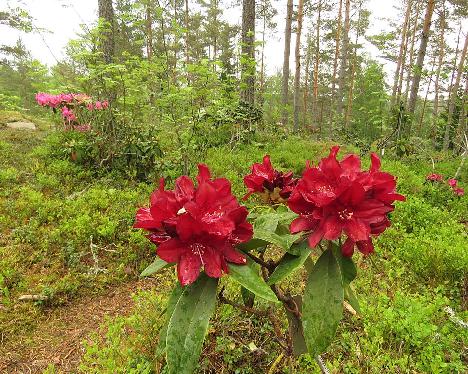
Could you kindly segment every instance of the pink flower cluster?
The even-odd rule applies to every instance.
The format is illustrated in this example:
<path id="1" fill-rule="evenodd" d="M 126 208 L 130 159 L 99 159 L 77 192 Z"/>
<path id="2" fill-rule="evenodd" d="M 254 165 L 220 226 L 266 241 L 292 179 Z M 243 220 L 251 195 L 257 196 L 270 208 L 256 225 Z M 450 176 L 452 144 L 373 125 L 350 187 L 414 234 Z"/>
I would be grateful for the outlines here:
<path id="1" fill-rule="evenodd" d="M 464 194 L 464 189 L 460 187 L 457 186 L 458 183 L 456 179 L 451 178 L 446 181 L 446 182 L 448 186 L 452 189 L 453 193 L 457 195 L 458 196 L 463 196 Z M 428 175 L 427 174 L 426 179 L 427 181 L 434 182 L 444 183 L 444 179 L 442 175 L 440 174 L 432 173 Z"/>
<path id="2" fill-rule="evenodd" d="M 90 124 L 80 124 L 77 117 L 75 109 L 81 107 L 85 108 L 89 111 L 98 110 L 104 110 L 109 107 L 109 103 L 107 100 L 94 102 L 90 96 L 80 93 L 62 93 L 57 95 L 40 92 L 36 94 L 36 101 L 40 106 L 53 108 L 54 112 L 59 109 L 65 124 L 65 128 L 69 130 L 71 126 L 76 131 L 84 132 L 89 131 L 91 128 Z"/>

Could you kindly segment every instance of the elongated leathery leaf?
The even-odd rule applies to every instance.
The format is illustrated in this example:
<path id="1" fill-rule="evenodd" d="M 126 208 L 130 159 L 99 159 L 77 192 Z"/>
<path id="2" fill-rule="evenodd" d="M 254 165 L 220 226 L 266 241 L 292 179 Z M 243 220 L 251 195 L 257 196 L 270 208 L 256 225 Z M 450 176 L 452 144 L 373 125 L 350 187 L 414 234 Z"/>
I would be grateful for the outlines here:
<path id="1" fill-rule="evenodd" d="M 298 248 L 294 249 L 299 253 L 299 256 L 295 256 L 288 253 L 284 255 L 279 264 L 269 278 L 267 283 L 270 285 L 274 284 L 282 280 L 296 270 L 301 267 L 311 253 L 310 249 L 308 245 L 307 241 L 294 245 L 292 246 Z"/>
<path id="2" fill-rule="evenodd" d="M 280 303 L 276 296 L 270 288 L 259 274 L 259 266 L 255 263 L 249 258 L 247 258 L 247 263 L 244 265 L 239 265 L 228 263 L 229 271 L 229 276 L 244 287 L 256 295 L 270 301 Z"/>
<path id="3" fill-rule="evenodd" d="M 171 318 L 174 311 L 176 305 L 182 294 L 186 288 L 182 287 L 178 281 L 172 292 L 168 300 L 166 309 L 165 314 L 165 322 L 160 331 L 159 337 L 159 341 L 158 346 L 156 352 L 157 356 L 161 355 L 161 354 L 165 353 L 167 332 L 169 322 Z"/>
<path id="4" fill-rule="evenodd" d="M 218 280 L 201 274 L 194 284 L 187 286 L 176 305 L 168 326 L 166 341 L 167 363 L 170 374 L 189 374 L 193 372 L 197 364 L 202 348 L 204 339 L 208 329 L 209 320 L 214 312 L 216 304 L 216 292 Z"/>
<path id="5" fill-rule="evenodd" d="M 167 267 L 174 265 L 173 263 L 168 263 L 160 258 L 158 256 L 155 261 L 148 266 L 140 275 L 140 277 L 146 277 L 155 273 Z"/>
<path id="6" fill-rule="evenodd" d="M 343 302 L 344 294 L 339 266 L 336 259 L 331 250 L 326 250 L 317 261 L 309 276 L 303 298 L 303 311 L 302 315 L 303 323 L 304 337 L 310 354 L 314 356 L 325 351 L 333 339 L 337 328 L 343 314 Z"/>

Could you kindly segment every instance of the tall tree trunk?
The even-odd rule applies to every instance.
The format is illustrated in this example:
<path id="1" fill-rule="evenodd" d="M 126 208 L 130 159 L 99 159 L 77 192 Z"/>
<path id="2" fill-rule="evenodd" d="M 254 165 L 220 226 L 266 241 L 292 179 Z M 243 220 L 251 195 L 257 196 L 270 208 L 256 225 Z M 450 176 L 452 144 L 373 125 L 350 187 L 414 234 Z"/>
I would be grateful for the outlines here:
<path id="1" fill-rule="evenodd" d="M 458 55 L 460 51 L 460 43 L 461 35 L 463 27 L 462 28 L 462 23 L 460 22 L 458 35 L 457 37 L 457 41 L 456 45 L 455 54 L 453 61 L 452 73 L 451 76 L 450 83 L 448 91 L 448 98 L 447 103 L 449 103 L 451 98 L 452 90 L 456 74 L 457 63 L 458 59 Z"/>
<path id="2" fill-rule="evenodd" d="M 420 81 L 423 68 L 424 60 L 426 54 L 426 50 L 428 41 L 433 12 L 434 10 L 435 0 L 428 0 L 424 21 L 422 33 L 421 41 L 418 53 L 417 60 L 414 70 L 414 75 L 412 83 L 408 105 L 408 113 L 414 116 L 415 107 L 418 94 Z M 411 131 L 411 120 L 407 130 L 407 135 L 409 135 Z"/>
<path id="3" fill-rule="evenodd" d="M 152 8 L 150 1 L 149 0 L 146 4 L 146 35 L 146 42 L 147 56 L 148 60 L 152 60 L 153 50 L 153 41 L 152 22 L 151 8 Z"/>
<path id="4" fill-rule="evenodd" d="M 185 0 L 185 59 L 186 65 L 187 67 L 190 61 L 189 54 L 189 0 Z"/>
<path id="5" fill-rule="evenodd" d="M 303 109 L 304 113 L 303 114 L 303 126 L 306 127 L 310 127 L 307 125 L 308 115 L 308 111 L 309 89 L 309 80 L 310 72 L 309 72 L 311 56 L 312 52 L 311 42 L 311 38 L 309 36 L 307 43 L 307 53 L 306 57 L 305 76 L 304 86 L 303 101 Z"/>
<path id="6" fill-rule="evenodd" d="M 337 116 L 341 119 L 343 112 L 343 105 L 345 85 L 345 78 L 347 66 L 347 60 L 349 40 L 350 16 L 350 0 L 346 0 L 345 7 L 345 17 L 343 33 L 342 42 L 341 57 L 341 61 L 339 75 L 338 83 L 337 102 Z"/>
<path id="7" fill-rule="evenodd" d="M 393 84 L 392 93 L 390 104 L 390 108 L 393 108 L 395 106 L 397 99 L 397 92 L 399 84 L 400 79 L 400 72 L 402 68 L 403 62 L 403 56 L 405 52 L 406 48 L 407 38 L 407 33 L 409 21 L 410 14 L 411 12 L 412 0 L 407 0 L 407 4 L 404 21 L 402 27 L 401 36 L 401 40 L 398 58 L 397 59 L 397 64 L 394 76 L 394 80 Z"/>
<path id="8" fill-rule="evenodd" d="M 242 19 L 242 47 L 241 49 L 242 53 L 241 76 L 241 92 L 240 96 L 242 101 L 252 106 L 254 105 L 255 101 L 255 44 L 254 46 L 255 38 L 255 0 L 243 0 Z"/>
<path id="9" fill-rule="evenodd" d="M 427 104 L 428 97 L 433 79 L 434 72 L 436 63 L 436 54 L 434 54 L 431 66 L 431 70 L 429 76 L 429 80 L 428 82 L 425 96 L 418 125 L 418 131 L 417 129 L 418 136 L 421 136 L 422 127 L 424 119 L 426 106 Z"/>
<path id="10" fill-rule="evenodd" d="M 265 9 L 267 5 L 263 4 L 263 18 L 262 37 L 261 58 L 260 80 L 260 93 L 259 98 L 261 102 L 261 104 L 263 104 L 264 98 L 264 78 L 265 74 L 264 61 L 265 37 L 266 31 L 266 27 L 267 13 Z"/>
<path id="11" fill-rule="evenodd" d="M 446 150 L 448 149 L 450 141 L 450 130 L 452 126 L 454 112 L 457 98 L 458 98 L 458 91 L 460 84 L 461 78 L 463 74 L 465 62 L 468 46 L 468 33 L 465 37 L 465 40 L 463 50 L 461 54 L 456 74 L 455 83 L 452 88 L 451 95 L 449 103 L 448 114 L 447 122 L 444 136 L 443 149 Z"/>
<path id="12" fill-rule="evenodd" d="M 303 0 L 299 0 L 297 19 L 296 45 L 295 48 L 295 66 L 294 89 L 294 132 L 297 132 L 299 129 L 299 122 L 300 100 L 300 87 L 301 57 L 300 53 L 301 39 L 302 28 L 303 16 L 303 6 L 304 2 Z"/>
<path id="13" fill-rule="evenodd" d="M 445 23 L 445 1 L 442 6 L 442 12 L 440 16 L 439 26 L 440 32 L 438 49 L 439 53 L 438 58 L 438 62 L 435 80 L 434 87 L 434 98 L 433 103 L 432 122 L 431 139 L 433 139 L 433 143 L 435 146 L 436 133 L 437 129 L 438 117 L 439 106 L 440 84 L 440 77 L 444 59 L 445 53 L 445 42 L 444 37 L 446 24 Z"/>
<path id="14" fill-rule="evenodd" d="M 414 56 L 414 47 L 416 39 L 417 30 L 419 23 L 420 13 L 420 9 L 421 1 L 417 0 L 416 5 L 416 9 L 414 18 L 415 18 L 411 35 L 411 39 L 409 59 L 409 63 L 407 67 L 407 72 L 405 86 L 405 93 L 402 101 L 406 104 L 404 105 L 407 106 L 409 90 L 410 83 L 412 75 L 413 70 Z M 400 92 L 401 94 L 401 87 Z"/>
<path id="15" fill-rule="evenodd" d="M 321 18 L 321 14 L 322 2 L 323 1 L 319 0 L 318 4 L 317 15 L 316 35 L 315 44 L 315 57 L 314 70 L 313 93 L 313 110 L 314 122 L 318 122 L 319 117 L 318 112 L 318 78 L 320 58 L 320 36 Z"/>
<path id="16" fill-rule="evenodd" d="M 285 127 L 288 123 L 288 113 L 289 91 L 289 60 L 290 56 L 291 34 L 292 17 L 293 9 L 293 0 L 288 0 L 287 3 L 286 21 L 285 32 L 285 41 L 283 61 L 282 88 L 282 123 Z"/>
<path id="17" fill-rule="evenodd" d="M 344 122 L 346 128 L 349 128 L 349 124 L 352 110 L 353 94 L 355 76 L 357 60 L 357 46 L 359 38 L 359 27 L 361 19 L 362 0 L 359 4 L 358 14 L 358 18 L 356 30 L 355 45 L 354 52 L 354 56 L 352 64 L 352 69 L 351 74 L 350 85 L 348 95 L 347 106 L 345 114 L 345 118 Z"/>
<path id="18" fill-rule="evenodd" d="M 105 31 L 102 33 L 101 48 L 103 55 L 104 63 L 109 64 L 113 62 L 115 55 L 115 22 L 114 11 L 113 7 L 112 0 L 98 0 L 98 17 L 106 23 L 105 27 Z"/>
<path id="19" fill-rule="evenodd" d="M 336 77 L 338 65 L 338 59 L 340 50 L 340 46 L 342 21 L 342 8 L 343 0 L 339 0 L 339 4 L 337 24 L 337 28 L 335 36 L 335 51 L 333 65 L 332 81 L 331 79 L 332 85 L 330 99 L 330 108 L 331 106 L 330 115 L 330 129 L 333 122 L 334 112 L 333 110 L 335 102 L 336 96 Z"/>
<path id="20" fill-rule="evenodd" d="M 462 110 L 460 115 L 458 128 L 457 130 L 458 150 L 459 152 L 462 148 L 461 144 L 464 144 L 465 141 L 468 146 L 467 116 L 468 116 L 467 110 L 468 112 L 468 76 L 465 79 L 465 88 L 462 103 Z M 464 150 L 464 158 L 468 154 L 468 150 L 466 147 Z"/>

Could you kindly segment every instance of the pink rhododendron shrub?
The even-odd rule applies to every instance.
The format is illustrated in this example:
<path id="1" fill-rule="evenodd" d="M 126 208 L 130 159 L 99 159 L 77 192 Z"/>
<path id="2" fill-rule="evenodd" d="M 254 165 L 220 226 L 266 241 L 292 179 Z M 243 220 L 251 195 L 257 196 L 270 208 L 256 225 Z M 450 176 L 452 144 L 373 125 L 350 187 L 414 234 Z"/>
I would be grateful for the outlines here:
<path id="1" fill-rule="evenodd" d="M 447 186 L 450 188 L 454 195 L 459 196 L 463 196 L 464 194 L 464 189 L 458 186 L 458 182 L 457 180 L 453 178 L 448 178 L 445 182 L 443 176 L 439 174 L 431 173 L 426 178 L 426 180 L 436 184 L 440 186 L 442 188 L 446 188 Z"/>
<path id="2" fill-rule="evenodd" d="M 371 167 L 366 170 L 362 169 L 360 157 L 351 154 L 338 161 L 339 147 L 335 146 L 315 167 L 308 162 L 301 178 L 295 179 L 292 172 L 283 173 L 274 169 L 269 156 L 265 156 L 262 163 L 253 163 L 250 174 L 244 177 L 247 193 L 244 200 L 252 194 L 259 194 L 265 204 L 251 215 L 232 194 L 230 182 L 223 178 L 213 178 L 207 166 L 201 163 L 195 182 L 187 176 L 181 176 L 175 182 L 174 189 L 165 189 L 164 179 L 150 197 L 150 206 L 138 209 L 134 227 L 145 230 L 147 238 L 155 245 L 156 260 L 141 273 L 144 277 L 175 265 L 178 281 L 168 301 L 166 324 L 161 331 L 168 368 L 170 373 L 190 373 L 195 370 L 210 320 L 218 303 L 224 303 L 277 323 L 276 308 L 260 309 L 254 307 L 253 298 L 262 298 L 264 303 L 282 305 L 287 313 L 290 326 L 287 332 L 275 327 L 276 338 L 287 356 L 308 353 L 320 361 L 320 354 L 326 351 L 333 339 L 343 314 L 344 305 L 354 313 L 359 313 L 359 304 L 351 285 L 358 272 L 352 258 L 355 247 L 366 256 L 374 252 L 372 238 L 382 234 L 391 223 L 389 213 L 395 210 L 395 201 L 404 201 L 406 197 L 396 192 L 396 177 L 382 170 L 380 160 L 375 154 L 371 154 Z M 293 297 L 281 281 L 288 277 L 297 277 L 296 283 L 303 282 L 297 271 L 304 267 L 308 274 L 303 293 Z M 231 282 L 237 283 L 243 296 L 232 300 L 224 294 L 224 288 Z M 218 285 L 223 276 L 223 286 Z"/>
<path id="3" fill-rule="evenodd" d="M 106 110 L 109 106 L 108 101 L 98 101 L 94 102 L 90 96 L 82 93 L 62 93 L 57 95 L 39 92 L 35 95 L 36 101 L 40 106 L 51 108 L 55 114 L 58 110 L 62 116 L 63 125 L 65 130 L 75 130 L 79 132 L 86 132 L 91 130 L 91 123 L 89 123 L 92 118 L 87 112 L 91 112 L 94 110 Z"/>

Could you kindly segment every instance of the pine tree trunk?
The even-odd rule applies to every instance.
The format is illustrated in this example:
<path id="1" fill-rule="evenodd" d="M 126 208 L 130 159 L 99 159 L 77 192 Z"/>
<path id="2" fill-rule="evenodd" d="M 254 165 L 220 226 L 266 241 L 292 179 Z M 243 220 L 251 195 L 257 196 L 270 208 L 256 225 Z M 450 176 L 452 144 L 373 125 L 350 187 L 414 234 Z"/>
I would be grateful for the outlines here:
<path id="1" fill-rule="evenodd" d="M 436 62 L 436 56 L 434 53 L 433 60 L 431 66 L 431 70 L 429 76 L 429 80 L 428 82 L 425 96 L 418 125 L 418 131 L 417 129 L 418 136 L 421 136 L 421 133 L 423 124 L 428 97 L 433 78 Z"/>
<path id="2" fill-rule="evenodd" d="M 416 63 L 414 70 L 414 75 L 412 83 L 408 105 L 408 113 L 414 116 L 415 107 L 418 94 L 420 81 L 423 68 L 424 60 L 426 54 L 426 50 L 428 42 L 430 29 L 435 2 L 435 0 L 428 0 L 424 21 L 421 40 Z M 408 136 L 411 132 L 411 120 L 406 132 Z"/>
<path id="3" fill-rule="evenodd" d="M 149 61 L 152 59 L 153 51 L 153 37 L 152 26 L 151 5 L 149 1 L 146 4 L 146 41 L 147 57 Z"/>
<path id="4" fill-rule="evenodd" d="M 433 102 L 432 123 L 431 138 L 433 139 L 433 143 L 435 146 L 436 133 L 437 129 L 438 117 L 439 104 L 440 86 L 440 77 L 444 59 L 445 53 L 445 42 L 444 37 L 446 24 L 445 23 L 445 4 L 443 4 L 443 9 L 440 18 L 439 27 L 440 31 L 438 51 L 439 51 L 438 62 L 435 80 L 434 87 L 434 98 Z"/>
<path id="5" fill-rule="evenodd" d="M 410 83 L 412 75 L 413 70 L 414 58 L 414 48 L 416 37 L 417 29 L 419 24 L 420 12 L 420 7 L 422 1 L 418 0 L 416 6 L 415 18 L 413 28 L 411 34 L 411 39 L 409 59 L 409 63 L 407 67 L 407 72 L 405 86 L 405 93 L 402 101 L 406 104 L 404 105 L 407 106 L 409 91 Z M 401 94 L 401 87 L 400 92 Z"/>
<path id="6" fill-rule="evenodd" d="M 399 84 L 400 79 L 400 72 L 402 68 L 404 55 L 405 54 L 407 39 L 407 34 L 409 19 L 411 11 L 412 0 L 407 0 L 407 5 L 405 13 L 405 18 L 402 27 L 401 36 L 401 40 L 398 58 L 397 59 L 397 64 L 395 72 L 391 98 L 390 104 L 390 108 L 394 107 L 397 101 L 397 92 Z"/>
<path id="7" fill-rule="evenodd" d="M 288 0 L 287 3 L 286 26 L 285 27 L 285 41 L 283 63 L 282 86 L 282 123 L 285 127 L 288 123 L 288 114 L 289 92 L 289 60 L 290 56 L 291 34 L 292 17 L 293 9 L 293 0 Z"/>
<path id="8" fill-rule="evenodd" d="M 308 111 L 309 89 L 309 78 L 310 74 L 309 72 L 311 56 L 312 53 L 311 40 L 309 36 L 307 43 L 307 54 L 306 58 L 305 75 L 304 87 L 303 100 L 304 113 L 303 114 L 303 126 L 306 127 L 311 127 L 307 124 L 308 116 Z"/>
<path id="9" fill-rule="evenodd" d="M 190 61 L 189 54 L 189 0 L 185 0 L 185 48 L 185 58 L 186 66 L 188 65 Z"/>
<path id="10" fill-rule="evenodd" d="M 243 0 L 242 25 L 242 46 L 241 50 L 242 54 L 241 75 L 241 101 L 253 106 L 255 102 L 255 44 L 254 46 L 255 38 L 255 0 Z"/>
<path id="11" fill-rule="evenodd" d="M 113 62 L 115 55 L 115 22 L 114 11 L 113 7 L 112 0 L 98 0 L 98 17 L 106 23 L 105 30 L 102 34 L 101 48 L 103 55 L 104 63 L 109 64 Z"/>
<path id="12" fill-rule="evenodd" d="M 453 86 L 449 103 L 448 114 L 447 122 L 444 136 L 443 149 L 446 150 L 448 149 L 450 141 L 450 130 L 452 126 L 453 118 L 456 102 L 458 95 L 458 91 L 460 84 L 461 78 L 463 74 L 467 52 L 468 46 L 468 33 L 465 37 L 464 47 L 462 52 L 456 74 L 455 83 Z"/>
<path id="13" fill-rule="evenodd" d="M 342 42 L 341 57 L 341 61 L 339 75 L 338 83 L 337 100 L 337 115 L 340 120 L 342 119 L 344 101 L 345 79 L 346 72 L 347 66 L 347 60 L 349 40 L 350 16 L 350 0 L 346 0 L 345 7 L 345 17 L 343 33 Z"/>
<path id="14" fill-rule="evenodd" d="M 295 48 L 295 66 L 294 89 L 294 132 L 298 132 L 299 128 L 299 122 L 300 100 L 300 87 L 301 57 L 300 53 L 301 39 L 302 28 L 303 16 L 303 6 L 304 2 L 303 0 L 299 0 L 297 19 L 296 45 Z"/>
<path id="15" fill-rule="evenodd" d="M 313 108 L 314 122 L 318 122 L 319 117 L 318 114 L 318 78 L 320 58 L 320 38 L 321 16 L 321 12 L 322 2 L 323 1 L 319 0 L 318 4 L 317 17 L 316 34 L 315 47 L 315 57 L 314 70 L 313 93 Z"/>
<path id="16" fill-rule="evenodd" d="M 351 117 L 353 97 L 353 93 L 355 76 L 357 60 L 357 45 L 359 37 L 359 26 L 361 18 L 361 14 L 362 0 L 359 5 L 358 14 L 358 18 L 355 42 L 354 55 L 351 74 L 350 85 L 348 95 L 347 106 L 345 115 L 345 119 L 344 123 L 346 128 L 349 128 L 350 119 Z"/>
<path id="17" fill-rule="evenodd" d="M 458 151 L 460 151 L 462 147 L 461 146 L 462 142 L 467 142 L 468 145 L 468 139 L 467 137 L 468 133 L 467 129 L 468 103 L 468 76 L 465 80 L 465 88 L 462 103 L 462 110 L 460 115 L 458 128 L 457 131 Z M 465 149 L 464 158 L 468 153 L 468 149 Z"/>
<path id="18" fill-rule="evenodd" d="M 263 104 L 264 98 L 264 78 L 265 74 L 264 61 L 265 37 L 266 31 L 266 25 L 267 13 L 265 9 L 266 5 L 264 3 L 263 8 L 263 20 L 262 37 L 261 58 L 260 80 L 260 93 L 259 98 L 261 102 L 261 104 Z"/>
<path id="19" fill-rule="evenodd" d="M 340 42 L 342 22 L 342 6 L 343 0 L 339 0 L 339 4 L 337 24 L 337 30 L 335 36 L 335 52 L 334 57 L 332 78 L 331 82 L 332 82 L 330 105 L 330 130 L 333 123 L 334 113 L 333 109 L 335 104 L 336 94 L 335 89 L 336 91 L 336 77 L 338 65 L 338 60 L 340 49 Z"/>

